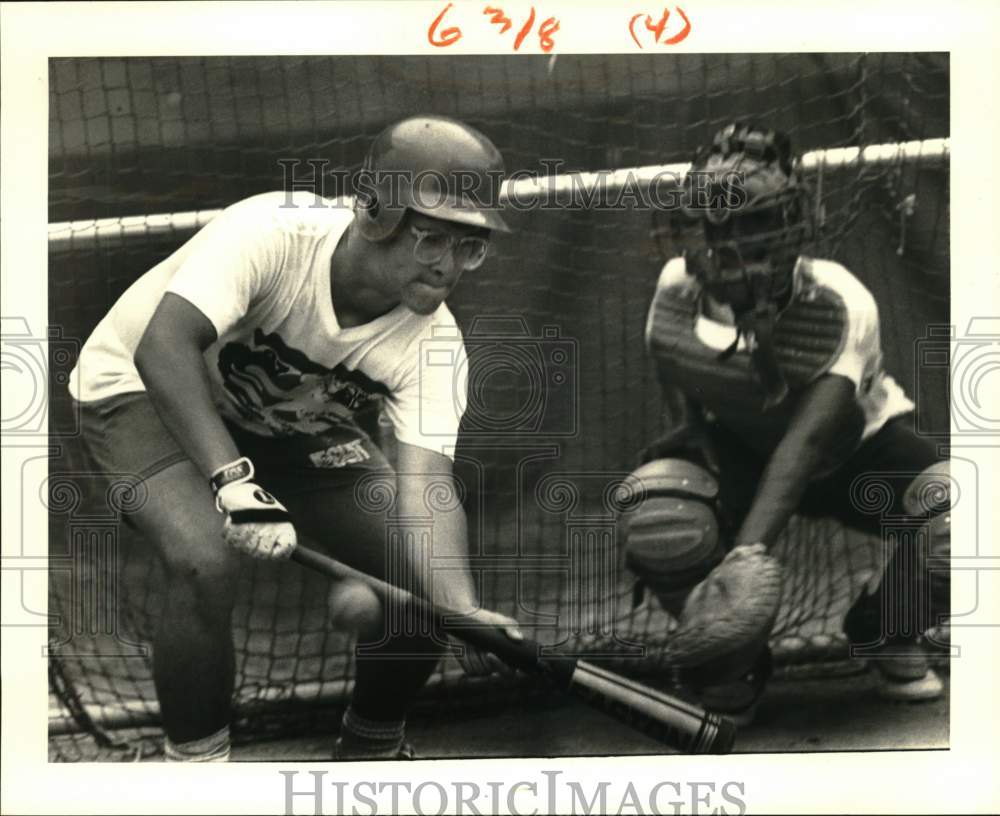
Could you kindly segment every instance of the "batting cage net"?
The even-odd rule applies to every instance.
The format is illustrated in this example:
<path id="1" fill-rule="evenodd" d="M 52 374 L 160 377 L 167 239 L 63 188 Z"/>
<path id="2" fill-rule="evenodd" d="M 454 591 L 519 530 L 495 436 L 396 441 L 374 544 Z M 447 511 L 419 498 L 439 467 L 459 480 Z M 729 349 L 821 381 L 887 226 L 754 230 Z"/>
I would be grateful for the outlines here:
<path id="1" fill-rule="evenodd" d="M 821 230 L 812 254 L 841 261 L 872 290 L 880 306 L 886 367 L 916 401 L 918 428 L 929 434 L 947 434 L 946 368 L 915 368 L 923 344 L 942 341 L 930 327 L 947 323 L 949 312 L 949 68 L 946 54 L 665 55 L 661 56 L 322 58 L 62 59 L 50 61 L 49 291 L 50 441 L 47 505 L 50 521 L 50 757 L 54 760 L 123 759 L 160 750 L 149 643 L 164 586 L 151 547 L 119 521 L 137 496 L 122 479 L 94 474 L 78 441 L 77 414 L 64 385 L 81 343 L 125 288 L 187 239 L 216 210 L 244 197 L 310 179 L 319 159 L 324 195 L 338 196 L 377 132 L 394 120 L 423 111 L 453 116 L 481 129 L 500 147 L 510 171 L 522 171 L 520 206 L 505 211 L 514 233 L 497 236 L 485 266 L 465 277 L 449 302 L 465 334 L 470 360 L 469 406 L 457 455 L 457 472 L 469 518 L 473 570 L 481 577 L 484 605 L 515 616 L 536 639 L 607 659 L 653 683 L 671 679 L 663 657 L 673 623 L 653 599 L 639 595 L 617 552 L 615 489 L 670 418 L 643 346 L 644 323 L 659 270 L 672 253 L 670 215 L 647 198 L 648 180 L 664 167 L 683 172 L 695 149 L 730 120 L 748 120 L 788 132 L 802 160 Z M 236 740 L 335 724 L 352 686 L 351 642 L 327 626 L 325 582 L 293 564 L 253 564 L 248 560 L 239 576 L 241 600 L 233 617 L 237 659 Z M 808 664 L 827 674 L 846 654 L 842 616 L 881 564 L 883 544 L 826 522 L 794 521 L 780 542 L 787 582 L 772 645 L 784 672 Z M 428 685 L 423 703 L 432 708 L 497 704 L 511 697 L 511 680 L 466 678 L 449 657 Z M 573 188 L 599 195 L 574 202 Z M 879 512 L 878 494 L 860 498 Z"/>

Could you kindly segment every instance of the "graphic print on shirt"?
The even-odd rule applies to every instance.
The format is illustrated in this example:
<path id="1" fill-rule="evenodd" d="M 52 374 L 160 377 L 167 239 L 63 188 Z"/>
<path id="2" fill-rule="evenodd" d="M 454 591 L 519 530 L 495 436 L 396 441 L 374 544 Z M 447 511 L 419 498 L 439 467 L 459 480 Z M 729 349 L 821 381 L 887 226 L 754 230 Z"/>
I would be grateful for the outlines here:
<path id="1" fill-rule="evenodd" d="M 313 361 L 303 352 L 290 346 L 276 333 L 266 334 L 259 328 L 254 331 L 252 346 L 230 341 L 221 348 L 218 357 L 218 368 L 230 402 L 244 418 L 264 424 L 277 435 L 296 433 L 319 433 L 351 417 L 358 411 L 391 392 L 386 386 L 357 370 L 350 370 L 340 363 L 330 369 Z"/>

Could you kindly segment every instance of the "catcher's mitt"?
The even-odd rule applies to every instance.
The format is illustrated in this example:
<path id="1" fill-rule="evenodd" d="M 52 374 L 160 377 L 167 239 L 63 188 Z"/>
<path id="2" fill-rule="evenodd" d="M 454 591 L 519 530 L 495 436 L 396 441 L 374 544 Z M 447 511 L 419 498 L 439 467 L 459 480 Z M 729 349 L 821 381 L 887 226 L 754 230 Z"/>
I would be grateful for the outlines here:
<path id="1" fill-rule="evenodd" d="M 668 647 L 672 663 L 681 668 L 684 679 L 692 685 L 726 682 L 740 677 L 747 671 L 766 644 L 779 608 L 782 583 L 781 566 L 761 543 L 735 547 L 710 574 L 694 588 L 685 603 Z"/>

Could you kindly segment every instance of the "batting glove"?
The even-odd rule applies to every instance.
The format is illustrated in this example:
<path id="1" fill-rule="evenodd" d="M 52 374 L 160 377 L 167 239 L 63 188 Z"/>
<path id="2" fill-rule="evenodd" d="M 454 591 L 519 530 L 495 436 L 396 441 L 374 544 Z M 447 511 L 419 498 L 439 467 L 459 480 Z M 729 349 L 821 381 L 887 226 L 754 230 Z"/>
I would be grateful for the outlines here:
<path id="1" fill-rule="evenodd" d="M 287 559 L 297 546 L 296 534 L 286 508 L 264 489 L 252 481 L 254 474 L 254 467 L 248 458 L 243 457 L 222 467 L 213 474 L 210 481 L 216 496 L 216 506 L 226 517 L 224 525 L 224 537 L 227 544 L 256 558 L 265 559 Z"/>

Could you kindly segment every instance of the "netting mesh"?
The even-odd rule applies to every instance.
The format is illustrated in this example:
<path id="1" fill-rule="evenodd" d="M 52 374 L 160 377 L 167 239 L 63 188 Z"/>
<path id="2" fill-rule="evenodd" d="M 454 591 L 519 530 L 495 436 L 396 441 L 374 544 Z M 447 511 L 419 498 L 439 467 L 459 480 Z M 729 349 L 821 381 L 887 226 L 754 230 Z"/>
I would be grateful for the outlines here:
<path id="1" fill-rule="evenodd" d="M 541 158 L 559 162 L 558 173 L 684 162 L 720 125 L 747 118 L 788 131 L 799 151 L 948 137 L 948 62 L 944 55 L 742 55 L 600 56 L 436 58 L 74 59 L 50 63 L 50 223 L 211 209 L 284 184 L 279 159 L 329 158 L 329 170 L 355 171 L 374 135 L 388 122 L 420 111 L 452 115 L 485 131 L 502 150 L 509 170 L 539 172 Z M 615 518 L 607 491 L 636 464 L 636 453 L 661 431 L 663 408 L 643 343 L 644 321 L 663 256 L 671 252 L 662 213 L 627 205 L 620 209 L 543 209 L 507 213 L 514 234 L 497 237 L 485 267 L 465 277 L 450 302 L 474 357 L 502 348 L 510 365 L 473 370 L 474 395 L 460 444 L 457 472 L 465 487 L 474 566 L 482 571 L 484 604 L 522 619 L 541 641 L 608 647 L 609 615 L 620 639 L 645 644 L 649 658 L 621 665 L 656 678 L 670 622 L 654 602 L 636 604 L 628 574 L 601 579 L 614 556 Z M 155 752 L 157 711 L 150 673 L 150 646 L 162 582 L 149 546 L 116 520 L 105 482 L 91 477 L 83 453 L 72 437 L 62 439 L 50 465 L 50 554 L 69 568 L 51 571 L 53 681 L 50 757 L 61 760 L 131 757 L 123 742 Z M 917 400 L 923 429 L 948 430 L 942 382 L 914 374 L 914 343 L 930 324 L 948 322 L 948 163 L 918 158 L 814 170 L 806 175 L 826 216 L 818 253 L 844 263 L 872 290 L 880 306 L 886 367 Z M 292 565 L 245 565 L 234 626 L 237 648 L 237 736 L 246 739 L 287 727 L 333 723 L 351 688 L 349 642 L 326 626 L 324 583 Z M 840 656 L 842 615 L 879 564 L 881 543 L 830 524 L 795 520 L 778 546 L 789 573 L 773 645 L 785 663 Z M 50 323 L 81 342 L 125 287 L 191 235 L 179 227 L 112 240 L 80 235 L 49 243 Z M 427 701 L 496 701 L 505 692 L 498 681 L 469 682 L 447 660 L 428 688 Z M 64 387 L 54 385 L 49 414 L 52 430 L 72 433 L 74 415 Z M 518 416 L 518 432 L 497 434 L 495 425 Z M 59 483 L 76 486 L 71 502 L 51 493 Z M 325 194 L 341 194 L 330 174 Z"/>

